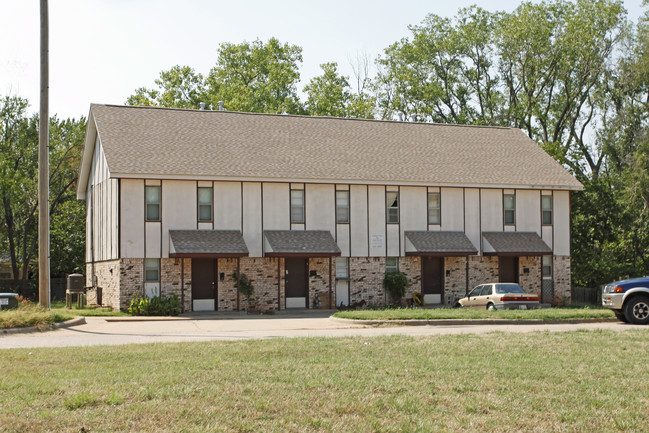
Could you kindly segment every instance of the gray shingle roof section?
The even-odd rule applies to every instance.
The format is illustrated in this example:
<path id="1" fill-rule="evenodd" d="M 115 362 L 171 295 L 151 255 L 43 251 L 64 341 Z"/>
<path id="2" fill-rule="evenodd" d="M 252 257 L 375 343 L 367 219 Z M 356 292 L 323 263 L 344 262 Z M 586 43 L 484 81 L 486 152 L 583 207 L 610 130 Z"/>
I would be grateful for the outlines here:
<path id="1" fill-rule="evenodd" d="M 459 256 L 474 255 L 478 253 L 477 248 L 473 245 L 464 232 L 446 231 L 405 231 L 405 236 L 413 245 L 415 251 L 406 251 L 406 255 L 428 255 L 451 256 Z"/>
<path id="2" fill-rule="evenodd" d="M 493 252 L 487 251 L 483 252 L 487 255 L 545 255 L 552 254 L 552 250 L 541 238 L 536 232 L 483 232 L 483 237 L 489 244 L 493 248 Z"/>
<path id="3" fill-rule="evenodd" d="M 305 230 L 297 230 L 293 231 L 283 230 L 278 231 L 264 231 L 264 235 L 270 250 L 267 249 L 265 256 L 302 256 L 306 257 L 327 256 L 337 256 L 341 255 L 341 251 L 329 231 Z"/>
<path id="4" fill-rule="evenodd" d="M 170 257 L 186 257 L 190 256 L 219 257 L 235 257 L 248 256 L 248 250 L 240 231 L 236 230 L 170 230 Z"/>
<path id="5" fill-rule="evenodd" d="M 510 128 L 346 119 L 285 115 L 104 105 L 92 105 L 91 110 L 112 177 L 140 177 L 201 179 L 256 179 L 360 183 L 468 186 L 502 186 L 563 189 L 581 189 L 582 185 L 559 164 L 521 131 Z"/>

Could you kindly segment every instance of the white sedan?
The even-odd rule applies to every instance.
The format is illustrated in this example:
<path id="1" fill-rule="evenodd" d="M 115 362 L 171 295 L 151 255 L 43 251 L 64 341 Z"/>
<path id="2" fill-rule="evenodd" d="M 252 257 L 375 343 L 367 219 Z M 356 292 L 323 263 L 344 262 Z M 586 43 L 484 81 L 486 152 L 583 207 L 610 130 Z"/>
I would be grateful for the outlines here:
<path id="1" fill-rule="evenodd" d="M 539 308 L 539 296 L 526 293 L 518 284 L 512 283 L 489 283 L 477 286 L 465 297 L 458 301 L 459 305 L 464 308 L 495 310 L 512 309 L 526 309 Z"/>

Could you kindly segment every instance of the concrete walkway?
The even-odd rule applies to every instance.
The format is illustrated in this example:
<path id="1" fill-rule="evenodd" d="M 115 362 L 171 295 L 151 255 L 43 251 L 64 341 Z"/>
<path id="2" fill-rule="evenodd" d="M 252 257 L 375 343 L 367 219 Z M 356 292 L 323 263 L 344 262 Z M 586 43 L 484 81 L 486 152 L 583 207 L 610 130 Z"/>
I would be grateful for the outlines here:
<path id="1" fill-rule="evenodd" d="M 632 325 L 608 321 L 604 322 L 545 324 L 535 322 L 526 324 L 490 322 L 470 323 L 466 321 L 450 323 L 446 321 L 434 325 L 410 326 L 395 324 L 370 325 L 351 321 L 332 318 L 333 310 L 304 310 L 279 313 L 271 316 L 262 315 L 254 316 L 243 313 L 196 313 L 166 320 L 156 320 L 126 317 L 85 317 L 85 324 L 50 331 L 0 335 L 0 348 L 25 348 L 136 344 L 160 342 L 172 342 L 307 337 L 330 337 L 396 335 L 425 336 L 450 334 L 483 333 L 498 331 L 507 332 L 560 331 L 606 329 L 620 331 L 632 329 L 645 329 L 649 333 L 649 327 Z"/>

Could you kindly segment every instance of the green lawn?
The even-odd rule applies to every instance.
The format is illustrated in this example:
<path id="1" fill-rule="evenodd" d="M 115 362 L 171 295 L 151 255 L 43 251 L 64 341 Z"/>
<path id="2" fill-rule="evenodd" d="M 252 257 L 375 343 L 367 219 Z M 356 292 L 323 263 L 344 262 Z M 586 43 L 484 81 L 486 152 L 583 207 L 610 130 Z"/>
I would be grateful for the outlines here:
<path id="1" fill-rule="evenodd" d="M 407 308 L 372 310 L 360 310 L 340 311 L 335 313 L 333 317 L 362 320 L 408 320 L 461 319 L 509 319 L 513 320 L 534 319 L 548 321 L 578 319 L 590 319 L 615 318 L 614 314 L 611 310 L 600 308 L 555 308 L 524 310 L 511 310 L 495 311 L 439 308 L 435 309 Z"/>
<path id="2" fill-rule="evenodd" d="M 4 310 L 0 311 L 0 329 L 4 329 L 26 327 L 36 327 L 42 330 L 50 328 L 55 323 L 65 321 L 73 318 L 75 315 L 65 311 L 50 311 L 35 304 L 29 303 L 27 304 L 20 304 L 18 308 L 9 310 Z"/>
<path id="3" fill-rule="evenodd" d="M 420 337 L 331 338 L 285 339 L 50 349 L 0 350 L 0 425 L 3 432 L 81 431 L 106 432 L 148 431 L 173 432 L 232 431 L 241 432 L 477 432 L 484 431 L 587 432 L 645 431 L 649 422 L 649 401 L 646 390 L 649 330 L 513 334 L 497 332 L 483 335 Z"/>
<path id="4" fill-rule="evenodd" d="M 129 314 L 122 312 L 114 312 L 111 308 L 93 307 L 86 306 L 85 308 L 76 308 L 76 305 L 73 305 L 71 309 L 66 308 L 65 302 L 51 302 L 51 311 L 58 313 L 66 314 L 70 314 L 76 316 L 129 316 Z"/>

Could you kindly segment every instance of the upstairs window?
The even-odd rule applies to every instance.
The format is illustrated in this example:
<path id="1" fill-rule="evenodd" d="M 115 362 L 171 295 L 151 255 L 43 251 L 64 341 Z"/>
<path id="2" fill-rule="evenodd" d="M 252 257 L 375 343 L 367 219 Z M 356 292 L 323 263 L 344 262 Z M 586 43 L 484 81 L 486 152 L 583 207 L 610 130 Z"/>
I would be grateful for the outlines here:
<path id="1" fill-rule="evenodd" d="M 145 261 L 145 282 L 160 282 L 160 259 L 154 258 L 152 259 L 148 257 Z"/>
<path id="2" fill-rule="evenodd" d="M 516 209 L 515 195 L 511 194 L 506 194 L 503 196 L 504 216 L 504 225 L 515 225 L 515 207 Z"/>
<path id="3" fill-rule="evenodd" d="M 553 197 L 550 195 L 542 195 L 542 225 L 552 225 L 553 221 L 552 222 L 553 216 L 552 214 L 553 210 Z"/>
<path id="4" fill-rule="evenodd" d="M 386 274 L 398 272 L 399 271 L 398 262 L 398 257 L 386 257 Z"/>
<path id="5" fill-rule="evenodd" d="M 210 187 L 198 187 L 198 222 L 212 222 L 213 195 L 213 189 Z"/>
<path id="6" fill-rule="evenodd" d="M 291 208 L 290 213 L 290 217 L 291 223 L 297 224 L 301 224 L 305 222 L 304 207 L 304 190 L 290 190 L 290 204 Z"/>
<path id="7" fill-rule="evenodd" d="M 349 223 L 349 191 L 336 191 L 336 222 L 340 224 L 345 224 Z"/>
<path id="8" fill-rule="evenodd" d="M 398 196 L 398 192 L 388 191 L 386 194 L 386 223 L 399 223 L 399 211 Z"/>
<path id="9" fill-rule="evenodd" d="M 437 225 L 441 224 L 441 207 L 440 192 L 428 192 L 428 225 Z"/>
<path id="10" fill-rule="evenodd" d="M 145 186 L 146 204 L 146 221 L 161 221 L 160 215 L 161 191 L 161 186 Z"/>

